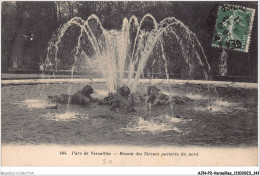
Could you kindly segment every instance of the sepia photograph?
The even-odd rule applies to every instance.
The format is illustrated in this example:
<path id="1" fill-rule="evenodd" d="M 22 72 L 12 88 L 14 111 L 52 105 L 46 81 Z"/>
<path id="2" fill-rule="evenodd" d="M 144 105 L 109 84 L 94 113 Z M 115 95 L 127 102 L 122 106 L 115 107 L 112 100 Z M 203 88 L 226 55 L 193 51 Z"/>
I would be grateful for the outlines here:
<path id="1" fill-rule="evenodd" d="M 1 1 L 1 166 L 238 166 L 258 166 L 258 1 L 79 1 Z"/>

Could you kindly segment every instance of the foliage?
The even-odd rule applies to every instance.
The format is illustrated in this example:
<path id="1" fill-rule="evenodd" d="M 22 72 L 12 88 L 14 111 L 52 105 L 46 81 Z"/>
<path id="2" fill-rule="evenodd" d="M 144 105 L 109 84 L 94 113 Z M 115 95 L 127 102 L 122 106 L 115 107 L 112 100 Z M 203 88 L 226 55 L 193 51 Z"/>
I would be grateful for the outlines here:
<path id="1" fill-rule="evenodd" d="M 15 2 L 2 2 L 2 72 L 13 67 L 13 61 L 18 59 L 18 68 L 25 69 L 39 69 L 39 63 L 46 59 L 46 52 L 48 44 L 52 36 L 61 24 L 63 24 L 73 17 L 78 16 L 85 20 L 92 14 L 96 14 L 99 18 L 103 26 L 108 30 L 113 29 L 120 30 L 124 18 L 129 18 L 133 15 L 137 16 L 139 21 L 146 13 L 151 13 L 158 22 L 167 17 L 173 16 L 180 20 L 186 25 L 195 33 L 201 43 L 210 64 L 213 69 L 217 69 L 218 61 L 221 49 L 215 48 L 211 46 L 212 38 L 217 17 L 217 10 L 221 2 L 175 2 L 143 1 L 139 2 L 135 1 L 79 1 L 64 1 L 52 2 L 36 1 L 26 2 L 19 1 Z M 236 52 L 231 50 L 227 51 L 230 57 L 228 62 L 229 74 L 236 76 L 246 75 L 257 75 L 257 19 L 255 19 L 252 32 L 250 49 L 248 54 Z M 257 9 L 257 3 L 251 2 L 235 2 L 239 5 Z M 178 52 L 175 57 L 169 61 L 169 65 L 176 66 L 183 64 L 178 62 Z M 173 75 L 180 71 L 169 68 Z M 66 52 L 68 53 L 67 58 L 73 52 L 73 48 Z M 169 44 L 175 45 L 175 41 L 169 41 Z M 32 35 L 34 40 L 29 40 Z M 165 47 L 165 51 L 170 48 Z M 255 18 L 258 18 L 256 13 Z"/>

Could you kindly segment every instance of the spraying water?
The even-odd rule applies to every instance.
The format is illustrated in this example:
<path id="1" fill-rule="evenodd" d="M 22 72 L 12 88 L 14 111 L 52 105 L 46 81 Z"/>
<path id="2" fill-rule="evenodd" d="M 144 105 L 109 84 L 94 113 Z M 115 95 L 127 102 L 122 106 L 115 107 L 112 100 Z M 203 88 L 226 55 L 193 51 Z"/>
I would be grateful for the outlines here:
<path id="1" fill-rule="evenodd" d="M 180 60 L 182 66 L 183 72 L 181 76 L 191 78 L 202 77 L 207 80 L 210 71 L 210 67 L 208 63 L 202 47 L 195 34 L 186 26 L 180 21 L 173 17 L 166 18 L 159 23 L 151 14 L 146 14 L 139 23 L 137 17 L 132 16 L 129 20 L 124 17 L 121 30 L 108 30 L 104 29 L 98 17 L 93 14 L 85 21 L 79 17 L 73 18 L 59 28 L 56 36 L 49 43 L 45 65 L 54 65 L 56 71 L 63 69 L 60 63 L 62 58 L 59 55 L 62 45 L 62 40 L 69 32 L 69 28 L 75 26 L 80 30 L 76 45 L 73 50 L 74 57 L 71 66 L 70 64 L 71 75 L 79 73 L 83 70 L 95 70 L 101 72 L 106 81 L 106 85 L 109 92 L 115 92 L 117 88 L 124 85 L 129 87 L 131 92 L 135 92 L 141 75 L 145 70 L 154 65 L 147 65 L 147 63 L 153 63 L 157 60 L 162 60 L 166 77 L 169 81 L 169 68 L 174 67 L 167 64 L 173 60 Z M 152 25 L 147 29 L 145 23 L 150 20 Z M 175 42 L 174 45 L 170 42 Z M 177 56 L 176 51 L 179 53 Z"/>

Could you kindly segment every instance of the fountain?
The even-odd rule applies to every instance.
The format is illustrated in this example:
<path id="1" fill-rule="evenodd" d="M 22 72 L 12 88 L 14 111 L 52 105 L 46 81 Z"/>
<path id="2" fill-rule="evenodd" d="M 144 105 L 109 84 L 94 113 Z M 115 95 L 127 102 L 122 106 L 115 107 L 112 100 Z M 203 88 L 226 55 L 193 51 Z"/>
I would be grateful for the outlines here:
<path id="1" fill-rule="evenodd" d="M 55 67 L 45 68 L 47 70 L 51 68 L 57 71 L 66 68 L 71 70 L 72 79 L 74 74 L 85 72 L 92 70 L 96 70 L 101 72 L 106 82 L 107 89 L 111 92 L 116 92 L 118 88 L 124 85 L 130 88 L 131 92 L 135 92 L 141 75 L 150 69 L 156 69 L 165 74 L 169 81 L 169 70 L 175 69 L 181 69 L 180 74 L 181 78 L 190 79 L 209 79 L 210 67 L 208 63 L 202 47 L 195 34 L 188 29 L 182 22 L 173 17 L 166 18 L 158 23 L 154 17 L 150 14 L 146 14 L 139 22 L 136 16 L 132 16 L 129 20 L 125 17 L 120 31 L 114 30 L 108 30 L 104 29 L 99 19 L 96 15 L 92 14 L 86 21 L 78 17 L 74 17 L 66 23 L 62 25 L 49 43 L 45 66 L 53 65 Z M 59 55 L 60 50 L 65 43 L 61 43 L 65 35 L 70 35 L 69 29 L 75 25 L 80 30 L 77 39 L 76 46 L 73 46 L 72 59 L 70 61 L 62 59 Z M 145 23 L 151 20 L 150 26 Z M 65 67 L 61 65 L 66 65 Z"/>
<path id="2" fill-rule="evenodd" d="M 7 80 L 2 80 L 2 142 L 9 144 L 43 144 L 96 145 L 101 144 L 135 145 L 155 146 L 160 145 L 179 146 L 257 146 L 257 85 L 253 84 L 233 83 L 198 81 L 190 80 L 187 84 L 177 80 L 171 80 L 178 74 L 178 78 L 189 79 L 210 79 L 210 68 L 202 47 L 195 34 L 180 21 L 171 16 L 159 22 L 150 14 L 146 14 L 141 20 L 134 16 L 124 19 L 120 30 L 108 30 L 104 28 L 96 15 L 91 15 L 85 20 L 78 17 L 73 18 L 60 27 L 49 42 L 43 73 L 40 80 L 15 80 L 15 84 Z M 46 79 L 50 76 L 45 71 L 53 73 L 69 72 L 71 79 Z M 85 76 L 95 78 L 102 76 L 102 80 L 96 79 L 75 79 Z M 112 101 L 105 96 L 117 94 Z M 218 88 L 212 89 L 208 86 L 216 83 Z M 158 77 L 158 72 L 165 80 L 153 79 Z M 46 101 L 47 96 L 53 99 L 54 103 Z M 148 76 L 154 85 L 140 84 L 149 83 Z M 136 104 L 132 108 L 132 99 Z M 56 106 L 57 101 L 64 102 Z M 92 87 L 85 87 L 87 83 Z M 99 99 L 103 99 L 101 105 Z"/>

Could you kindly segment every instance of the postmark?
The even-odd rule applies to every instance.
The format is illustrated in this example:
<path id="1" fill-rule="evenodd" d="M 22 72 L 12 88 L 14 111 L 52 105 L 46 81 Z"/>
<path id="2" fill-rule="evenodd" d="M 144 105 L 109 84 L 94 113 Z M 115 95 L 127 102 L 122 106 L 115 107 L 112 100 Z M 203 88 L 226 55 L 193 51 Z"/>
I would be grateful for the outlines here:
<path id="1" fill-rule="evenodd" d="M 213 37 L 212 46 L 235 50 L 237 51 L 248 52 L 249 49 L 250 39 L 253 23 L 255 13 L 255 9 L 253 9 L 245 7 L 232 4 L 224 4 L 219 6 L 218 12 L 218 16 L 216 21 L 215 32 Z"/>

